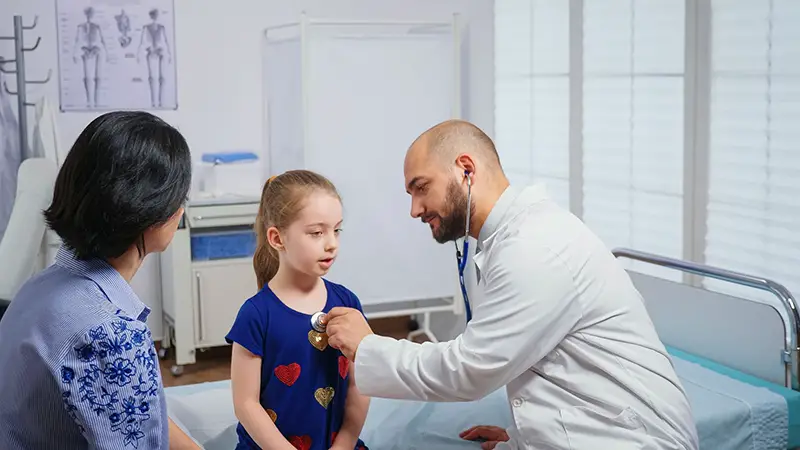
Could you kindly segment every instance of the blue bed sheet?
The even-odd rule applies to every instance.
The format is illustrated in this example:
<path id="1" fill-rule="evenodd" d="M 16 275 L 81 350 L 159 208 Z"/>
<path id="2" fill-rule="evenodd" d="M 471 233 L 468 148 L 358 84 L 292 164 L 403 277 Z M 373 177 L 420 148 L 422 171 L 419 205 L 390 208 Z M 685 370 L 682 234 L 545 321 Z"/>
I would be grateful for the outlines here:
<path id="1" fill-rule="evenodd" d="M 670 348 L 677 372 L 688 394 L 698 428 L 702 450 L 781 450 L 793 447 L 788 431 L 792 426 L 790 420 L 790 405 L 800 405 L 800 394 L 781 387 L 748 379 L 747 375 L 721 367 L 714 367 L 712 363 Z M 478 401 L 466 403 L 428 403 L 374 398 L 361 436 L 373 450 L 401 450 L 437 448 L 442 450 L 479 449 L 479 444 L 461 440 L 457 435 L 463 430 L 478 423 L 506 427 L 512 422 L 505 392 L 501 389 Z M 229 381 L 166 389 L 171 406 L 183 397 L 199 404 L 184 404 L 171 411 L 231 410 Z M 197 429 L 204 431 L 202 443 L 209 450 L 235 447 L 235 417 L 223 420 L 218 416 L 213 419 L 213 425 L 199 425 L 192 422 L 202 420 L 201 415 L 176 416 L 190 433 Z M 225 428 L 218 436 L 209 437 L 208 428 Z M 225 393 L 203 397 L 204 391 Z M 795 409 L 794 418 L 800 415 L 800 409 Z M 229 424 L 220 424 L 229 419 Z"/>

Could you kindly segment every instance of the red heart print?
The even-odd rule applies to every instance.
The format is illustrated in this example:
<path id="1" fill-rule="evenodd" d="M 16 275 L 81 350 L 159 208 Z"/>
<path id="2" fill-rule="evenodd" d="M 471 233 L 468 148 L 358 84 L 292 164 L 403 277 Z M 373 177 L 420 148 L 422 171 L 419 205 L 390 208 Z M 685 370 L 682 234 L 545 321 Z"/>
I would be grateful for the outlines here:
<path id="1" fill-rule="evenodd" d="M 342 356 L 338 356 L 338 367 L 339 373 L 342 379 L 345 379 L 347 376 L 349 365 L 349 361 L 346 357 Z"/>
<path id="2" fill-rule="evenodd" d="M 299 377 L 301 370 L 300 365 L 296 363 L 292 363 L 288 365 L 281 365 L 277 366 L 274 370 L 275 376 L 282 382 L 288 386 L 292 386 L 296 381 Z"/>
<path id="3" fill-rule="evenodd" d="M 301 450 L 310 450 L 312 442 L 311 438 L 307 435 L 302 436 L 293 436 L 289 437 L 289 441 L 291 445 L 293 445 L 296 449 Z"/>

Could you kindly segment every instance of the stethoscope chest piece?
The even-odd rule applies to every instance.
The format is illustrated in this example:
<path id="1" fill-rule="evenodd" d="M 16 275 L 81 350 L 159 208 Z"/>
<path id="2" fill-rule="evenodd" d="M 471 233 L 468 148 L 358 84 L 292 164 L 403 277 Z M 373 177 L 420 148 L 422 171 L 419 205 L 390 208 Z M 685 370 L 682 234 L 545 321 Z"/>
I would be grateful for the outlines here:
<path id="1" fill-rule="evenodd" d="M 327 327 L 321 322 L 324 317 L 326 313 L 319 311 L 312 315 L 311 320 L 311 325 L 314 330 L 320 333 L 325 333 Z"/>

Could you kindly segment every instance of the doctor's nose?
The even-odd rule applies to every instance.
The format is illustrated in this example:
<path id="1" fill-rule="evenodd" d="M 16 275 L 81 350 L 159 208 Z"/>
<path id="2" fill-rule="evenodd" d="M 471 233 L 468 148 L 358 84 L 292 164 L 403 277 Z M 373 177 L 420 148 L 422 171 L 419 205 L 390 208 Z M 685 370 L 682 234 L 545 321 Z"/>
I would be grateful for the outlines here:
<path id="1" fill-rule="evenodd" d="M 418 218 L 422 216 L 425 210 L 419 202 L 412 200 L 410 214 L 412 218 Z"/>

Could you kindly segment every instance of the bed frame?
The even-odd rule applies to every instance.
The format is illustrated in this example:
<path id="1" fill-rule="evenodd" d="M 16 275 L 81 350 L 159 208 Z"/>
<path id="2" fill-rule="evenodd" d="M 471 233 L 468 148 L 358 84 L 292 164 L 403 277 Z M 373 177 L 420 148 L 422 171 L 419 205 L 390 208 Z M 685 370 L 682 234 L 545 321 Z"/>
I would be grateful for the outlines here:
<path id="1" fill-rule="evenodd" d="M 752 288 L 772 293 L 766 302 L 732 296 L 638 272 L 633 269 L 628 270 L 632 280 L 641 294 L 659 335 L 664 344 L 708 359 L 774 383 L 798 390 L 798 327 L 800 319 L 796 300 L 786 288 L 773 280 L 625 248 L 613 249 L 614 256 Z"/>

